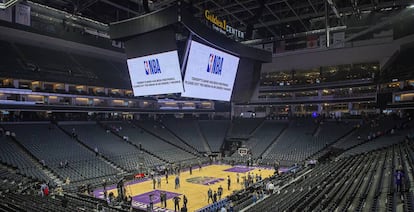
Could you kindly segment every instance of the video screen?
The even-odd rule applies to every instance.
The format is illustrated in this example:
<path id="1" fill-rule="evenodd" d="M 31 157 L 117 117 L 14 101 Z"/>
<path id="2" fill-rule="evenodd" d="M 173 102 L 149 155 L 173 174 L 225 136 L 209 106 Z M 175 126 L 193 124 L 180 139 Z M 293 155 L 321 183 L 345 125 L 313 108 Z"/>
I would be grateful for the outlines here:
<path id="1" fill-rule="evenodd" d="M 183 92 L 182 80 L 177 50 L 167 52 L 129 59 L 127 61 L 134 96 L 144 96 L 177 93 Z"/>
<path id="2" fill-rule="evenodd" d="M 224 101 L 230 101 L 234 82 L 239 64 L 239 58 L 229 54 L 210 47 L 192 40 L 191 43 L 185 74 L 184 83 L 184 91 L 182 94 L 183 97 L 217 100 Z"/>

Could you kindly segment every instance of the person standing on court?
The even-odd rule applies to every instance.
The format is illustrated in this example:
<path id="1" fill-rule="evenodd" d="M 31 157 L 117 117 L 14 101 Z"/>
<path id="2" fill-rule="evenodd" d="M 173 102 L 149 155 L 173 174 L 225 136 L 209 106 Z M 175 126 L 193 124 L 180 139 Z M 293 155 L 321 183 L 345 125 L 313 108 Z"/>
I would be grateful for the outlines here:
<path id="1" fill-rule="evenodd" d="M 217 193 L 218 192 L 214 191 L 213 198 L 213 203 L 217 202 Z"/>
<path id="2" fill-rule="evenodd" d="M 230 190 L 231 182 L 230 176 L 227 177 L 227 182 L 228 190 Z"/>
<path id="3" fill-rule="evenodd" d="M 192 175 L 192 165 L 190 165 L 189 170 L 190 175 Z"/>
<path id="4" fill-rule="evenodd" d="M 177 196 L 173 198 L 175 211 L 179 211 L 180 209 L 179 205 L 180 199 L 181 198 Z"/>
<path id="5" fill-rule="evenodd" d="M 167 208 L 167 196 L 166 192 L 163 192 L 164 200 L 164 207 Z"/>
<path id="6" fill-rule="evenodd" d="M 180 186 L 180 180 L 178 174 L 175 179 L 175 189 L 178 189 Z"/>
<path id="7" fill-rule="evenodd" d="M 160 193 L 160 197 L 161 207 L 165 207 L 164 202 L 164 193 L 162 190 Z"/>
<path id="8" fill-rule="evenodd" d="M 221 185 L 220 185 L 217 192 L 219 200 L 221 200 L 222 192 L 223 194 L 223 189 Z"/>
<path id="9" fill-rule="evenodd" d="M 155 189 L 156 181 L 156 179 L 154 175 L 152 179 L 153 181 L 153 189 Z"/>
<path id="10" fill-rule="evenodd" d="M 183 196 L 183 208 L 187 208 L 188 199 L 187 198 L 184 194 Z"/>
<path id="11" fill-rule="evenodd" d="M 213 201 L 214 203 L 213 198 L 213 193 L 211 188 L 209 188 L 208 193 L 208 205 L 211 198 L 212 203 Z"/>
<path id="12" fill-rule="evenodd" d="M 157 176 L 157 188 L 161 188 L 161 177 L 159 176 Z"/>

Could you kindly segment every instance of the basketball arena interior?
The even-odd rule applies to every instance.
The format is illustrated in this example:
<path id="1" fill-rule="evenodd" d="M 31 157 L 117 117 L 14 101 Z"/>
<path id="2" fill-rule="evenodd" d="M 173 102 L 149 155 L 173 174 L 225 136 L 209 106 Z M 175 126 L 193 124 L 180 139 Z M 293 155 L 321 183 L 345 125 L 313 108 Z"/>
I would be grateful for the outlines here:
<path id="1" fill-rule="evenodd" d="M 414 0 L 4 0 L 0 1 L 0 212 L 129 212 L 187 212 L 363 211 L 396 212 L 414 210 Z"/>

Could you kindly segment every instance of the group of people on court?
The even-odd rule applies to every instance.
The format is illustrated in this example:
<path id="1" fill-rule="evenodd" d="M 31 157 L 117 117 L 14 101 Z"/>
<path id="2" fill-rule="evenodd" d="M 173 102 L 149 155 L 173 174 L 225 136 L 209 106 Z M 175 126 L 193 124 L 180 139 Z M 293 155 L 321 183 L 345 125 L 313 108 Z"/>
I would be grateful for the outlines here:
<path id="1" fill-rule="evenodd" d="M 210 202 L 211 199 L 212 203 L 214 203 L 221 199 L 223 193 L 223 189 L 221 185 L 220 185 L 217 190 L 218 191 L 213 191 L 210 187 L 207 193 L 208 197 L 208 205 Z"/>
<path id="2" fill-rule="evenodd" d="M 210 203 L 210 198 L 213 204 L 214 203 L 220 200 L 221 200 L 223 193 L 223 187 L 220 185 L 217 190 L 213 192 L 209 187 L 208 194 L 208 203 Z M 172 202 L 173 200 L 175 211 L 187 211 L 187 205 L 188 201 L 187 197 L 184 195 L 182 196 L 183 204 L 180 210 L 180 205 L 181 197 L 179 196 L 173 197 Z M 154 171 L 152 174 L 151 172 L 152 182 L 152 189 L 161 188 L 161 175 L 156 175 Z M 174 181 L 175 189 L 179 189 L 180 187 L 180 171 L 179 169 L 172 172 L 177 174 L 176 175 Z M 161 207 L 166 208 L 167 206 L 167 196 L 166 192 L 162 191 L 160 194 Z M 227 189 L 230 190 L 231 186 L 231 180 L 230 176 L 227 176 Z M 165 169 L 165 173 L 166 184 L 168 184 L 169 170 Z M 190 176 L 192 173 L 192 168 L 190 165 Z M 237 181 L 239 181 L 239 174 L 237 174 Z M 201 166 L 200 164 L 199 169 L 201 172 Z"/>
<path id="3" fill-rule="evenodd" d="M 165 191 L 161 191 L 160 194 L 160 201 L 161 207 L 166 208 L 167 208 L 167 198 L 168 200 L 167 194 Z M 174 210 L 176 211 L 180 211 L 180 205 L 181 197 L 179 196 L 174 196 L 172 200 L 174 204 Z M 188 200 L 186 196 L 187 195 L 183 195 L 183 204 L 181 208 L 181 212 L 187 212 L 187 208 Z"/>
<path id="4" fill-rule="evenodd" d="M 174 203 L 174 210 L 176 211 L 180 211 L 180 207 L 179 205 L 181 198 L 179 196 L 175 196 L 173 199 Z M 186 196 L 184 194 L 183 197 L 183 205 L 181 209 L 181 212 L 187 212 L 187 206 L 188 200 Z"/>

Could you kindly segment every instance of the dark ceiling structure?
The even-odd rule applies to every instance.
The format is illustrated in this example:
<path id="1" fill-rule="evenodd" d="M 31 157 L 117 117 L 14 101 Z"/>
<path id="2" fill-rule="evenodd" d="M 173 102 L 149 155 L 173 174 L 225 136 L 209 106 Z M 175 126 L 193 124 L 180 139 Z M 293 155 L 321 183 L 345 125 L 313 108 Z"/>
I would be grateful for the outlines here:
<path id="1" fill-rule="evenodd" d="M 356 28 L 360 31 L 368 28 L 376 24 L 381 20 L 378 15 L 385 17 L 414 4 L 414 0 L 182 0 L 191 5 L 194 16 L 205 22 L 204 11 L 208 10 L 219 18 L 226 21 L 229 25 L 240 30 L 245 31 L 248 39 L 265 38 L 269 38 L 280 39 L 286 36 L 324 29 L 327 21 L 330 27 L 352 27 Z M 152 11 L 158 10 L 178 2 L 175 0 L 30 0 L 33 2 L 49 6 L 66 12 L 85 17 L 104 23 L 110 23 L 146 14 Z M 325 19 L 327 13 L 329 18 Z"/>

